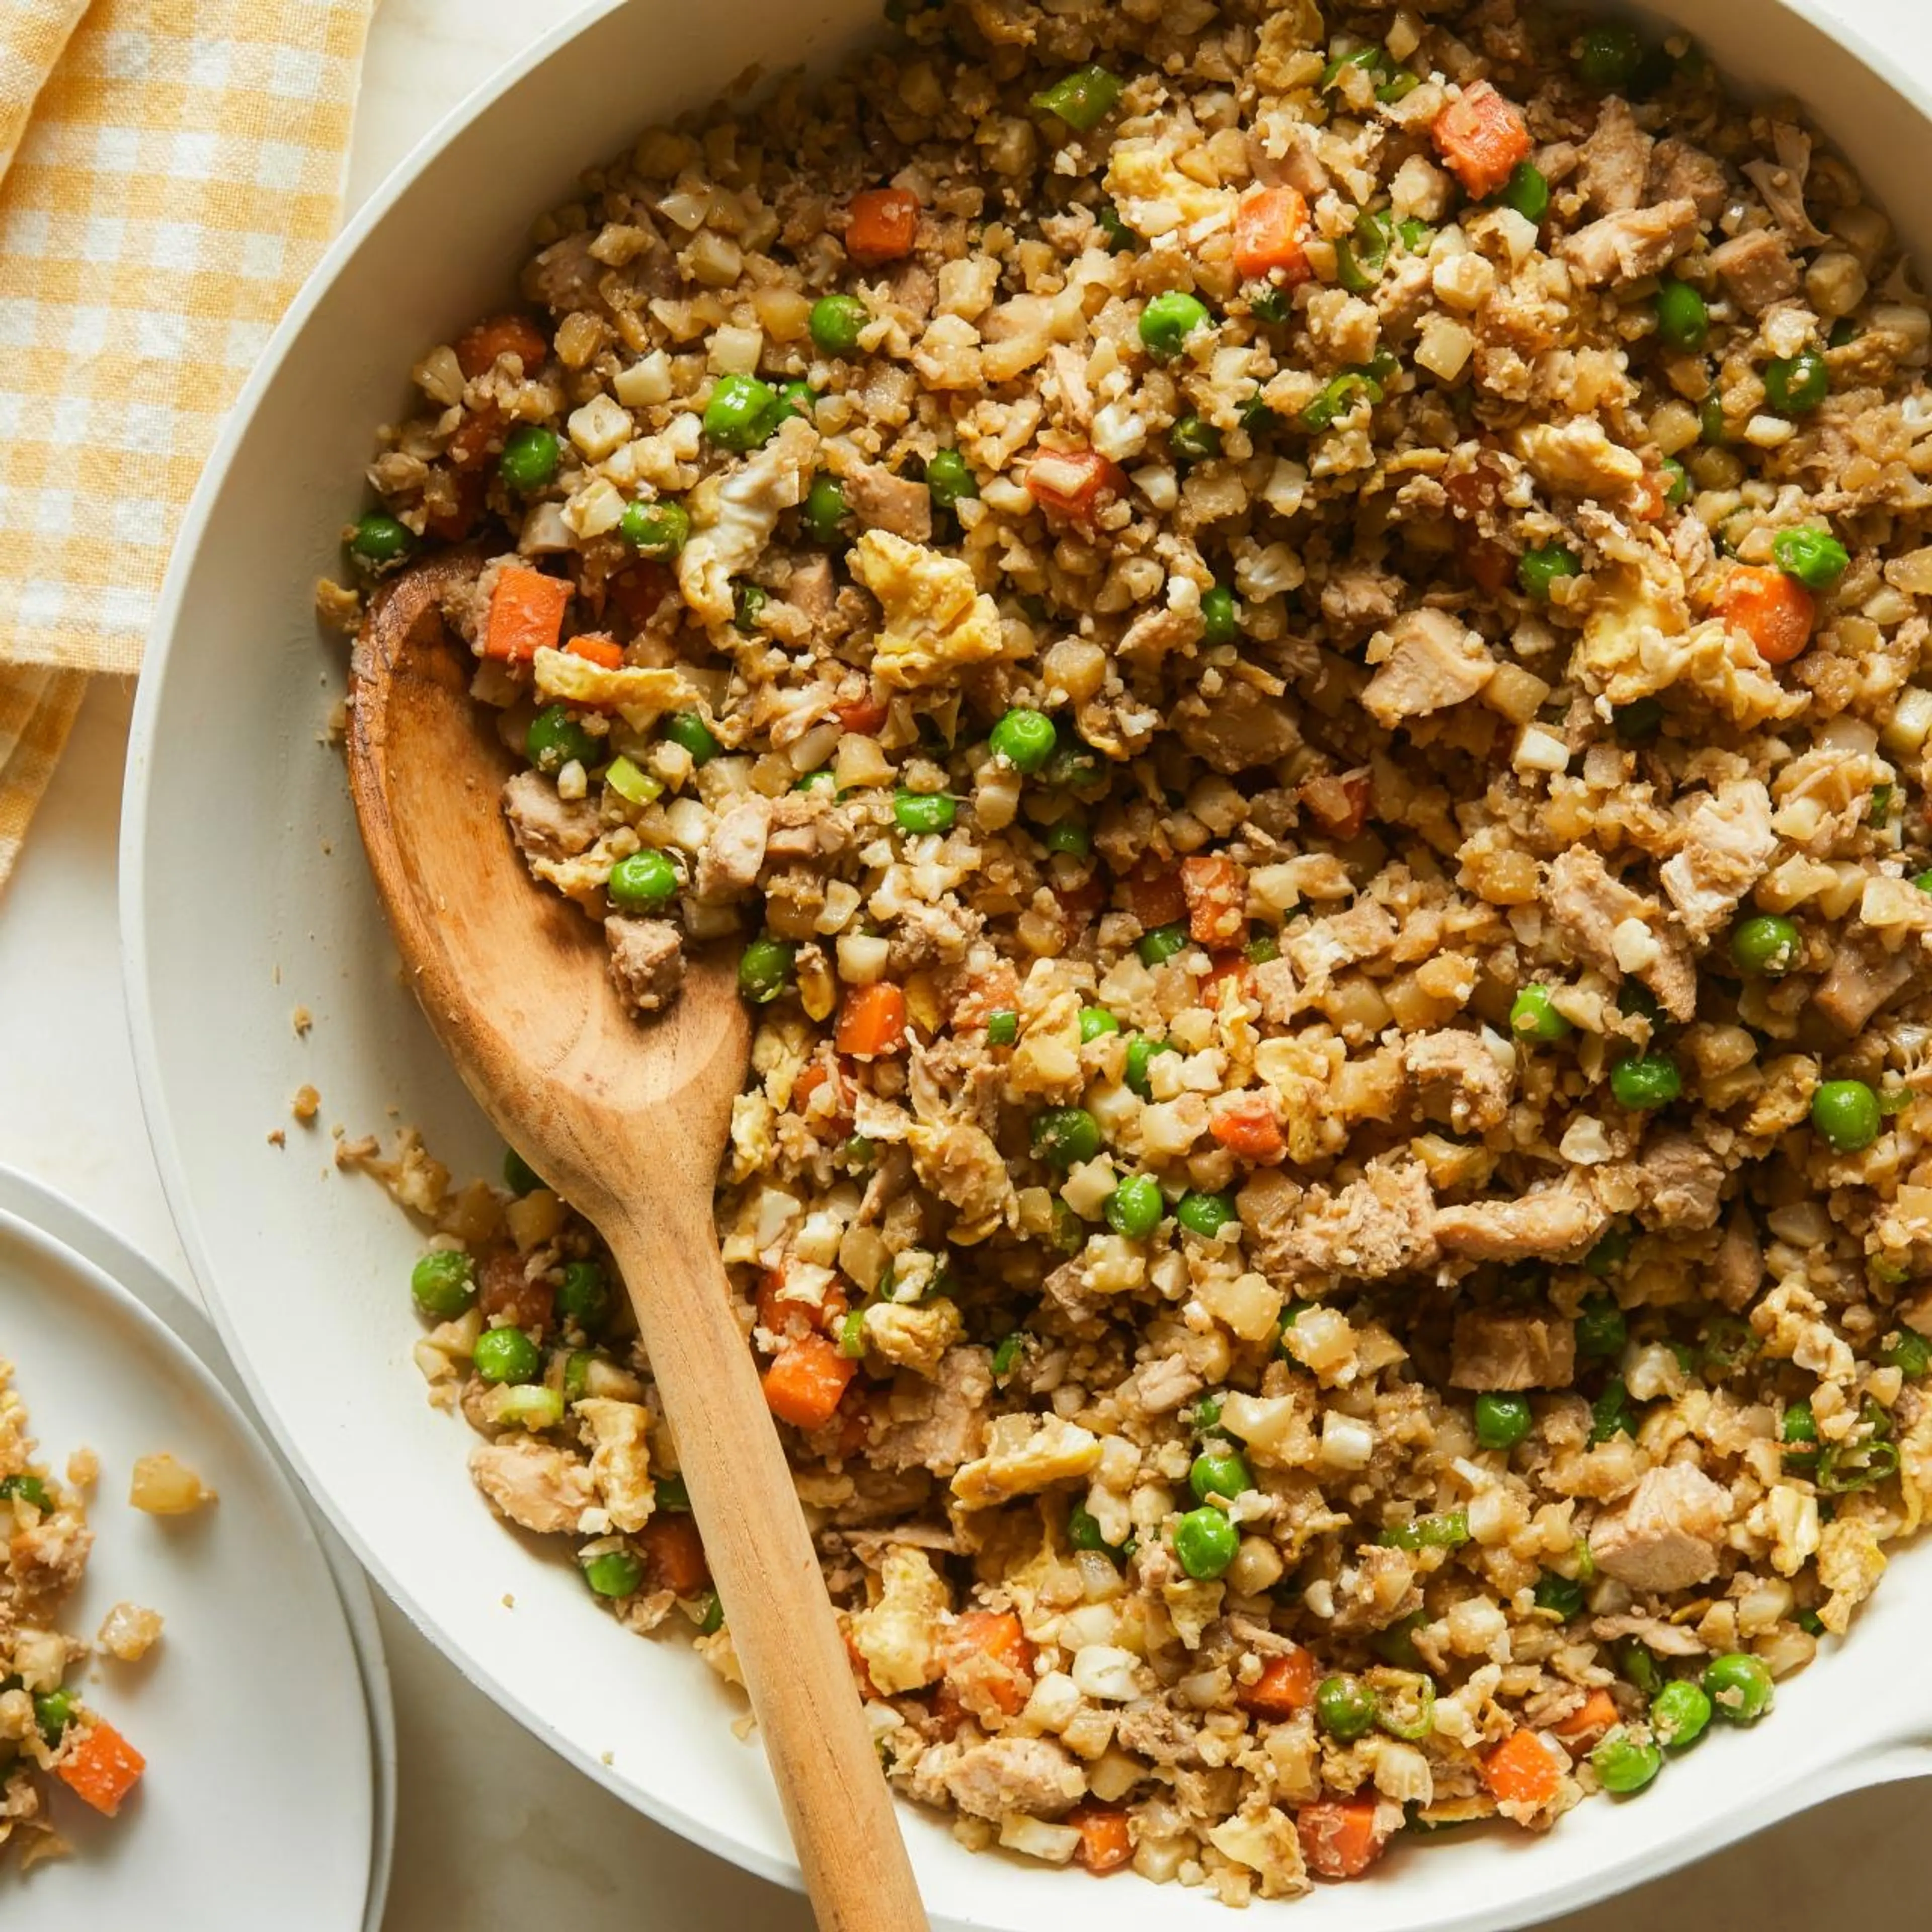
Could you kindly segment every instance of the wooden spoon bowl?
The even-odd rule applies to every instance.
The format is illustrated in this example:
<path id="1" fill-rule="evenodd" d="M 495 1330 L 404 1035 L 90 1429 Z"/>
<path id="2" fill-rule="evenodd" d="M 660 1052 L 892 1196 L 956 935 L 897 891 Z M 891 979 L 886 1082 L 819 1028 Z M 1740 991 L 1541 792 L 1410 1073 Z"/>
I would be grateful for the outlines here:
<path id="1" fill-rule="evenodd" d="M 500 1131 L 604 1237 L 626 1281 L 819 1924 L 844 1932 L 918 1932 L 927 1924 L 780 1441 L 731 1301 L 712 1220 L 712 1194 L 747 1060 L 750 1030 L 730 960 L 701 955 L 689 962 L 680 995 L 664 1017 L 640 1024 L 626 1010 L 608 974 L 601 934 L 580 910 L 532 881 L 510 838 L 499 795 L 512 766 L 488 710 L 470 699 L 471 658 L 443 621 L 445 600 L 472 584 L 482 560 L 461 551 L 411 568 L 378 591 L 352 655 L 348 746 L 351 793 L 380 895 L 419 1004 L 468 1087 Z"/>

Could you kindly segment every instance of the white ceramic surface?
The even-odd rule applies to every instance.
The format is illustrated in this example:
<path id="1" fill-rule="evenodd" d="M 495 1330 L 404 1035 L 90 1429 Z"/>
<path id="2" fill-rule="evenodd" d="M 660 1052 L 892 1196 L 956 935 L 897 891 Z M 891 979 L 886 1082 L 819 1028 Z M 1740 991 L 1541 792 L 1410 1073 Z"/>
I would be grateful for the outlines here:
<path id="1" fill-rule="evenodd" d="M 159 1158 L 184 1243 L 263 1409 L 338 1522 L 399 1598 L 476 1680 L 613 1790 L 758 1870 L 787 1869 L 777 1816 L 755 1755 L 730 1741 L 720 1693 L 686 1658 L 633 1642 L 584 1611 L 576 1582 L 460 1502 L 461 1437 L 424 1408 L 406 1363 L 408 1231 L 370 1187 L 329 1178 L 320 1136 L 274 1153 L 262 1138 L 301 1078 L 319 1078 L 328 1118 L 360 1132 L 398 1105 L 459 1163 L 492 1151 L 392 973 L 335 767 L 312 746 L 340 664 L 308 622 L 307 583 L 334 562 L 332 544 L 374 422 L 400 400 L 397 375 L 425 344 L 503 289 L 524 225 L 584 161 L 620 145 L 652 107 L 697 100 L 744 64 L 820 51 L 871 11 L 854 0 L 784 13 L 750 0 L 721 0 L 702 16 L 605 8 L 490 88 L 379 194 L 277 338 L 191 513 L 145 687 L 130 773 L 123 899 L 138 1058 Z M 1837 1790 L 1921 1768 L 1932 1700 L 1903 1695 L 1917 1598 L 1932 1598 L 1932 1558 L 1910 1553 L 1842 1655 L 1785 1689 L 1774 1738 L 1720 1738 L 1672 1772 L 1669 1805 L 1588 1808 L 1546 1845 L 1485 1836 L 1404 1860 L 1388 1884 L 1328 1892 L 1299 1911 L 1308 1928 L 1519 1924 L 1650 1875 Z M 1748 83 L 1800 88 L 1875 182 L 1893 179 L 1924 130 L 1916 111 L 1791 7 L 1762 4 L 1737 20 L 1717 0 L 1685 0 L 1675 13 Z M 1064 1882 L 1000 1860 L 968 1859 L 924 1822 L 914 1842 L 935 1905 L 964 1924 L 1042 1925 L 1067 1906 Z M 1215 1923 L 1204 1902 L 1124 1883 L 1109 1888 L 1110 1916 L 1126 1927 Z M 297 1000 L 318 1016 L 307 1048 L 287 1028 Z M 301 1359 L 285 1348 L 289 1302 L 304 1310 Z M 219 849 L 220 892 L 204 890 L 208 853 Z"/>
<path id="2" fill-rule="evenodd" d="M 128 1292 L 188 1348 L 246 1414 L 250 1409 L 244 1389 L 205 1312 L 158 1267 L 74 1203 L 26 1174 L 0 1166 L 0 1214 L 11 1215 L 59 1244 Z M 397 1763 L 396 1724 L 383 1642 L 364 1574 L 312 1504 L 300 1497 L 334 1582 L 356 1658 L 370 1732 L 372 1840 L 362 1922 L 366 1932 L 377 1932 L 383 1921 L 394 1850 Z M 264 1442 L 262 1454 L 274 1454 Z"/>
<path id="3" fill-rule="evenodd" d="M 89 1446 L 100 1457 L 100 1480 L 89 1504 L 95 1544 L 82 1585 L 63 1608 L 65 1628 L 91 1635 L 111 1604 L 127 1599 L 160 1610 L 166 1622 L 160 1646 L 136 1665 L 98 1655 L 79 1679 L 82 1690 L 148 1759 L 146 1776 L 117 1819 L 106 1821 L 57 1790 L 53 1810 L 76 1855 L 4 1879 L 6 1923 L 33 1932 L 133 1922 L 205 1932 L 255 1932 L 266 1917 L 293 1932 L 350 1932 L 380 1918 L 381 1874 L 372 1888 L 372 1852 L 378 1840 L 375 1753 L 358 1654 L 315 1524 L 240 1408 L 188 1345 L 107 1274 L 27 1219 L 0 1209 L 0 1334 L 42 1454 L 59 1472 L 74 1448 Z M 163 1522 L 127 1502 L 129 1472 L 136 1456 L 164 1448 L 178 1455 L 220 1498 L 191 1518 Z"/>

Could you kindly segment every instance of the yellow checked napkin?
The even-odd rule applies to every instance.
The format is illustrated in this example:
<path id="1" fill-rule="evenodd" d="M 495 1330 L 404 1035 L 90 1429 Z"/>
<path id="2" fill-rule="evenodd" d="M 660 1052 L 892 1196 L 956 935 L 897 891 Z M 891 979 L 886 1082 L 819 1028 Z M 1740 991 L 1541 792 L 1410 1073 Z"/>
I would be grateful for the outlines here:
<path id="1" fill-rule="evenodd" d="M 334 231 L 370 0 L 0 0 L 0 884 L 7 878 L 77 711 L 88 674 L 136 670 L 175 529 L 223 416 L 282 311 Z"/>

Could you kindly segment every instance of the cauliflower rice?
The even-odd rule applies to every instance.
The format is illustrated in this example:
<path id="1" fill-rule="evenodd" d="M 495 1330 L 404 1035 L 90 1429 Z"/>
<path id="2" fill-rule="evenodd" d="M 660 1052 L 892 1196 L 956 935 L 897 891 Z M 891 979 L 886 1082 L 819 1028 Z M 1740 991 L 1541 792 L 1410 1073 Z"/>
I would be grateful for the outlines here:
<path id="1" fill-rule="evenodd" d="M 687 945 L 733 944 L 758 1026 L 717 1201 L 721 1234 L 891 1778 L 975 1844 L 1205 1886 L 1234 1905 L 1365 1872 L 1400 1832 L 1499 1816 L 1540 1831 L 1586 1795 L 1641 1790 L 1712 1721 L 1749 1724 L 1874 1588 L 1932 1488 L 1932 1115 L 1928 853 L 1928 317 L 1882 214 L 1791 105 L 1738 105 L 1693 47 L 1491 2 L 1363 12 L 1240 0 L 967 0 L 906 14 L 891 49 L 644 136 L 538 226 L 526 302 L 423 356 L 416 414 L 383 435 L 350 550 L 370 580 L 430 547 L 469 544 L 478 574 L 448 606 L 523 770 L 503 805 L 532 873 L 604 925 L 616 985 L 641 1013 L 674 1000 Z M 682 1610 L 721 1670 L 734 1665 L 650 1381 L 594 1234 L 530 1174 L 460 1190 L 411 1139 L 392 1162 L 348 1145 L 438 1230 L 416 1278 L 424 1372 L 480 1432 L 475 1480 L 512 1521 L 574 1540 L 590 1586 L 639 1631 Z M 352 625 L 360 592 L 325 586 L 328 614 Z"/>

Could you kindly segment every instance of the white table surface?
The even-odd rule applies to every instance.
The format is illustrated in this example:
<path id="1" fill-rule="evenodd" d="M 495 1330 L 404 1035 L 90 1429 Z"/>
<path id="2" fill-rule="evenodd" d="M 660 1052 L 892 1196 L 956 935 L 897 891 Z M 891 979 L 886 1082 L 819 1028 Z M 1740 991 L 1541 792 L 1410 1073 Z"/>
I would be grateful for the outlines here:
<path id="1" fill-rule="evenodd" d="M 689 1932 L 725 1922 L 737 1932 L 808 1932 L 812 1921 L 799 1901 L 662 1832 L 565 1766 L 470 1686 L 394 1610 L 382 1605 L 400 1734 L 400 1823 L 388 1932 L 514 1932 L 567 1924 L 573 1932 Z M 0 914 L 0 1158 L 66 1192 L 192 1287 L 143 1131 L 122 1009 L 116 884 L 120 790 L 133 686 L 102 679 L 92 692 Z M 1922 1923 L 1924 1892 L 1923 1786 L 1908 1784 L 1850 1796 L 1630 1896 L 1562 1921 L 1562 1932 L 1809 1932 L 1826 1924 Z M 372 30 L 349 178 L 351 206 L 360 200 L 441 114 L 503 61 L 573 10 L 567 0 L 382 0 Z M 1835 10 L 1932 85 L 1932 19 L 1922 0 L 1835 0 Z M 1069 1878 L 1070 1911 L 1090 1911 L 1097 1898 L 1078 1876 Z"/>

